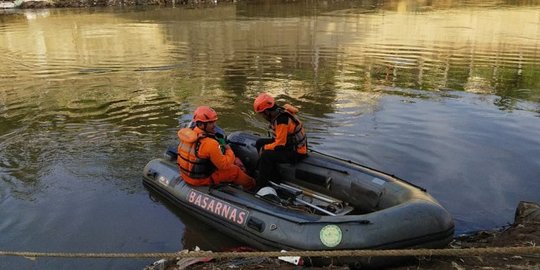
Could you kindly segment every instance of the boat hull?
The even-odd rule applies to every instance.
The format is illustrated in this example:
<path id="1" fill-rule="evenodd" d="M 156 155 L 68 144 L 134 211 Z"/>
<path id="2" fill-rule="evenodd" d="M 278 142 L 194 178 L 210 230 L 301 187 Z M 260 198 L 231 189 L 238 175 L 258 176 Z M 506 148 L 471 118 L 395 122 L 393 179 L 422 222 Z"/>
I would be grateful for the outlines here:
<path id="1" fill-rule="evenodd" d="M 295 185 L 307 186 L 311 192 L 319 192 L 347 202 L 355 206 L 355 211 L 351 213 L 332 215 L 313 213 L 288 208 L 235 186 L 225 185 L 214 187 L 193 187 L 184 182 L 178 172 L 174 157 L 152 160 L 146 166 L 143 173 L 144 183 L 147 187 L 168 199 L 175 205 L 230 236 L 262 250 L 343 250 L 366 249 L 433 248 L 445 247 L 453 239 L 454 225 L 451 217 L 445 209 L 425 191 L 402 180 L 375 170 L 332 158 L 316 153 L 310 153 L 308 158 L 296 164 L 285 164 L 280 167 L 280 173 L 284 176 L 282 180 Z M 250 167 L 254 168 L 253 144 L 257 137 L 246 133 L 233 133 L 229 138 L 237 155 Z M 384 265 L 392 261 L 387 258 L 340 258 L 331 262 L 365 265 Z"/>

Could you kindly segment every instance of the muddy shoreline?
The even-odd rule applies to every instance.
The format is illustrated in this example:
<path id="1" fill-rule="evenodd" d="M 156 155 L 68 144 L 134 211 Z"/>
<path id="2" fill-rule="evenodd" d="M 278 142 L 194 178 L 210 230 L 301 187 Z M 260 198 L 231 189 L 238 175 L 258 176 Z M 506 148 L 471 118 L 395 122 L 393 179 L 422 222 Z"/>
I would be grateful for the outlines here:
<path id="1" fill-rule="evenodd" d="M 514 223 L 508 226 L 487 231 L 481 231 L 465 235 L 457 236 L 448 248 L 458 249 L 500 247 L 525 247 L 536 246 L 540 244 L 540 207 L 537 203 L 521 202 L 517 206 Z M 400 270 L 419 269 L 431 269 L 454 270 L 477 269 L 487 270 L 496 269 L 508 269 L 519 270 L 524 269 L 540 270 L 540 254 L 524 254 L 522 255 L 456 256 L 439 256 L 412 258 L 401 265 L 390 266 L 384 269 Z M 230 259 L 211 260 L 207 261 L 198 259 L 162 260 L 146 267 L 145 270 L 166 269 L 170 270 L 189 269 L 193 270 L 216 269 L 247 269 L 251 270 L 260 269 L 308 269 L 312 270 L 321 269 L 354 269 L 348 266 L 305 267 L 293 265 L 275 258 L 234 258 Z"/>

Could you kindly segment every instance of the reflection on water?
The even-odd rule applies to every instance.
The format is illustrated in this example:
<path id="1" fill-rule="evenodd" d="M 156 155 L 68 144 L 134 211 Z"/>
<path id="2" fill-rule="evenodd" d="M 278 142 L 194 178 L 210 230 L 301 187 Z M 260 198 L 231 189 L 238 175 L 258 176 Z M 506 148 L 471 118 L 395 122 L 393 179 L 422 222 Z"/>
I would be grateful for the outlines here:
<path id="1" fill-rule="evenodd" d="M 229 131 L 244 129 L 264 133 L 266 125 L 251 112 L 253 98 L 263 90 L 300 107 L 313 147 L 393 173 L 428 189 L 455 217 L 459 232 L 503 225 L 510 221 L 518 200 L 538 200 L 539 184 L 532 180 L 540 174 L 540 122 L 539 60 L 540 4 L 528 1 L 374 1 L 251 1 L 205 9 L 158 8 L 130 9 L 20 11 L 0 16 L 0 215 L 14 217 L 0 221 L 0 232 L 8 238 L 0 240 L 0 246 L 19 250 L 99 251 L 103 247 L 115 252 L 146 251 L 173 251 L 192 242 L 203 241 L 201 235 L 177 226 L 197 223 L 188 216 L 175 214 L 149 199 L 139 176 L 144 164 L 176 140 L 176 129 L 190 120 L 192 110 L 203 103 L 214 107 L 220 114 L 220 125 Z M 141 266 L 140 262 L 113 262 L 106 260 L 94 263 L 87 268 Z M 10 258 L 8 265 L 34 267 L 30 263 Z M 54 230 L 50 235 L 34 228 L 43 224 Z M 78 263 L 50 261 L 51 265 L 72 267 Z M 70 235 L 69 240 L 57 240 L 61 234 Z M 219 239 L 220 247 L 230 239 Z M 103 225 L 102 220 L 115 221 Z"/>

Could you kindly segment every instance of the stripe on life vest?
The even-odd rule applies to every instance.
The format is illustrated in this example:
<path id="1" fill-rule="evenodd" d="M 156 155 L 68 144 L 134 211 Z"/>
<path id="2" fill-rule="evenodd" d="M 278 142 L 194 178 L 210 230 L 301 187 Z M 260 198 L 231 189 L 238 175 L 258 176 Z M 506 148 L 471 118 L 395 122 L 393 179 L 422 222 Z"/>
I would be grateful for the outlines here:
<path id="1" fill-rule="evenodd" d="M 239 225 L 243 225 L 246 223 L 249 212 L 224 201 L 193 189 L 191 189 L 188 194 L 187 198 L 189 203 L 198 207 L 205 211 L 221 218 L 229 221 Z"/>

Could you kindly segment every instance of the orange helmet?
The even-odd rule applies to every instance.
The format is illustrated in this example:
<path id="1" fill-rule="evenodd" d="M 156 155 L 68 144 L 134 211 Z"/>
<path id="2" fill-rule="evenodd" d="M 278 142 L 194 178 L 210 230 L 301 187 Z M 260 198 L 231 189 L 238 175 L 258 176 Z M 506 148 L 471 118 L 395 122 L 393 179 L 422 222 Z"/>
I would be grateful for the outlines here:
<path id="1" fill-rule="evenodd" d="M 266 93 L 261 93 L 255 100 L 253 106 L 254 107 L 254 111 L 258 113 L 262 112 L 267 109 L 271 108 L 275 105 L 275 101 L 273 97 Z"/>
<path id="2" fill-rule="evenodd" d="M 218 120 L 218 116 L 215 110 L 211 108 L 208 106 L 198 106 L 194 112 L 193 119 L 193 121 L 198 122 L 211 122 L 216 121 Z"/>

